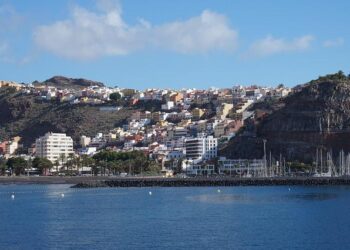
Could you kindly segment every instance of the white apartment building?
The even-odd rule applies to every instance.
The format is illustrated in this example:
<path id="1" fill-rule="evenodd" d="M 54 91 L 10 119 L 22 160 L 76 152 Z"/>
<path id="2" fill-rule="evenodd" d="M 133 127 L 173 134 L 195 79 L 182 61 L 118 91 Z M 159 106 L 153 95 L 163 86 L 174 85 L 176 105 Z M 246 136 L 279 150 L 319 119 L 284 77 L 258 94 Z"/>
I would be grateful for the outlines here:
<path id="1" fill-rule="evenodd" d="M 186 149 L 186 157 L 187 159 L 196 160 L 209 160 L 213 158 L 217 157 L 217 151 L 218 145 L 217 138 L 211 137 L 213 136 L 207 136 L 209 137 L 191 138 L 186 139 L 185 147 Z"/>
<path id="2" fill-rule="evenodd" d="M 16 151 L 18 148 L 18 142 L 16 141 L 9 141 L 6 145 L 5 150 L 5 154 L 9 155 L 13 155 Z"/>
<path id="3" fill-rule="evenodd" d="M 37 139 L 35 145 L 36 143 L 36 155 L 37 157 L 46 158 L 50 160 L 53 164 L 58 159 L 61 165 L 60 155 L 64 155 L 66 159 L 68 158 L 69 154 L 74 153 L 73 148 L 73 139 L 65 134 L 61 133 L 46 133 L 45 135 Z"/>
<path id="4" fill-rule="evenodd" d="M 83 148 L 87 147 L 90 143 L 91 142 L 91 138 L 84 135 L 82 136 L 81 136 L 80 140 L 80 144 Z"/>
<path id="5" fill-rule="evenodd" d="M 262 159 L 226 159 L 225 157 L 221 157 L 218 161 L 218 165 L 219 173 L 222 174 L 230 174 L 228 175 L 237 174 L 241 174 L 245 172 L 246 173 L 255 176 L 255 175 L 263 172 L 264 170 L 264 160 Z"/>
<path id="6" fill-rule="evenodd" d="M 186 168 L 185 170 L 186 174 L 191 175 L 204 175 L 202 176 L 213 175 L 215 172 L 215 166 L 212 164 L 206 165 L 208 164 L 203 165 L 199 164 L 189 164 Z"/>
<path id="7" fill-rule="evenodd" d="M 161 105 L 161 109 L 164 110 L 170 110 L 174 108 L 174 102 L 173 101 L 170 101 L 166 102 L 167 103 Z"/>

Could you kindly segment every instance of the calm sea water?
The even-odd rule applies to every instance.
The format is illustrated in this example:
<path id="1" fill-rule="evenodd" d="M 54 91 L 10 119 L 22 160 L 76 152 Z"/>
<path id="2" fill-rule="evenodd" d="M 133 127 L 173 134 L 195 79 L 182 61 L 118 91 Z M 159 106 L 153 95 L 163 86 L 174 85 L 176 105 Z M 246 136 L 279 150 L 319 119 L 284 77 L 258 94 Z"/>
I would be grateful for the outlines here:
<path id="1" fill-rule="evenodd" d="M 350 187 L 290 187 L 253 187 L 161 188 L 90 189 L 84 190 L 70 189 L 68 185 L 2 185 L 0 189 L 0 249 L 164 249 L 350 249 Z M 15 192 L 15 198 L 11 199 L 11 192 Z"/>

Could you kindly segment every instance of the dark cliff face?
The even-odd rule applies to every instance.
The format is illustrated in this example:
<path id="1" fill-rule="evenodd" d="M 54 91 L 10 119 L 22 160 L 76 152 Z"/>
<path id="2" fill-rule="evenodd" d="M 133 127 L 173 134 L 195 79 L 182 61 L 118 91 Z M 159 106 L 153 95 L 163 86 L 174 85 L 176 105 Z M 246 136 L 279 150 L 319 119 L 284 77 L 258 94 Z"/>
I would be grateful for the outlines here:
<path id="1" fill-rule="evenodd" d="M 80 89 L 91 86 L 96 86 L 103 87 L 104 85 L 103 83 L 89 80 L 80 78 L 78 79 L 69 78 L 61 76 L 55 76 L 43 82 L 34 82 L 33 84 L 37 86 L 52 86 L 60 89 L 64 89 L 68 88 L 73 89 Z"/>
<path id="2" fill-rule="evenodd" d="M 305 85 L 296 92 L 283 100 L 284 105 L 267 116 L 256 126 L 256 137 L 254 143 L 242 143 L 236 138 L 223 150 L 222 155 L 255 158 L 262 157 L 262 139 L 267 139 L 267 152 L 271 151 L 273 156 L 277 157 L 281 154 L 288 160 L 297 160 L 307 162 L 312 162 L 315 157 L 316 148 L 322 148 L 335 154 L 342 150 L 346 152 L 350 152 L 350 79 L 342 75 L 335 74 L 320 78 Z M 240 154 L 242 147 L 252 149 L 244 154 Z"/>

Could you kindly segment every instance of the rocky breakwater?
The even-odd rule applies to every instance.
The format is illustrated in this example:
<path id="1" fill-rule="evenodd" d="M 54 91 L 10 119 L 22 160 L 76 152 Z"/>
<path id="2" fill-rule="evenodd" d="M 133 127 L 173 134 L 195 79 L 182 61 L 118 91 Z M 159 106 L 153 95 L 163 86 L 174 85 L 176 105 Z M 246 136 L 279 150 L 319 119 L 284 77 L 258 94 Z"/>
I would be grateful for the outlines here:
<path id="1" fill-rule="evenodd" d="M 288 186 L 301 185 L 311 185 L 315 186 L 320 185 L 350 185 L 350 178 L 313 178 L 299 177 L 297 178 L 123 178 L 98 182 L 80 183 L 71 187 L 74 188 L 86 188 L 109 187 L 119 187 L 117 188 L 126 187 L 190 187 L 213 186 L 280 186 L 284 185 Z"/>

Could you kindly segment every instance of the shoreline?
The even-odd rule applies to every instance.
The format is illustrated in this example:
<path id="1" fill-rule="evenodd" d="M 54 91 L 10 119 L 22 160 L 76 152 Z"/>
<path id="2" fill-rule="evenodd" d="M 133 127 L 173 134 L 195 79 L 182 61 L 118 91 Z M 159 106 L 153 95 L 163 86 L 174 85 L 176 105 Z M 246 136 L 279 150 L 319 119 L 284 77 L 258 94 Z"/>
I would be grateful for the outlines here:
<path id="1" fill-rule="evenodd" d="M 76 176 L 72 177 L 66 176 L 30 176 L 18 176 L 14 177 L 0 177 L 0 185 L 7 185 L 16 184 L 20 185 L 31 184 L 41 184 L 45 185 L 54 184 L 66 184 L 71 185 L 76 188 L 112 187 L 173 187 L 218 186 L 285 186 L 306 185 L 310 186 L 329 185 L 350 185 L 350 177 L 285 177 L 263 178 L 212 177 L 178 178 L 174 177 L 168 178 L 155 176 L 143 177 L 128 177 L 106 176 Z"/>
<path id="2" fill-rule="evenodd" d="M 84 182 L 85 183 L 94 183 L 101 182 L 109 180 L 112 180 L 121 177 L 117 177 L 99 176 L 71 176 L 73 177 L 67 176 L 20 176 L 6 177 L 2 177 L 1 175 L 0 180 L 0 186 L 3 185 L 17 184 L 19 185 L 24 184 L 22 185 L 29 184 L 46 184 L 44 185 L 53 184 L 70 184 L 72 185 Z"/>
<path id="3" fill-rule="evenodd" d="M 144 179 L 146 178 L 134 179 L 136 178 L 108 180 L 97 183 L 80 183 L 72 187 L 75 188 L 82 188 L 105 187 L 156 187 L 199 187 L 222 186 L 294 186 L 298 185 L 309 186 L 323 186 L 327 185 L 331 186 L 340 185 L 350 185 L 350 177 L 333 178 L 297 177 L 285 177 L 263 178 L 238 178 L 230 177 L 208 178 L 197 178 L 152 178 Z"/>

